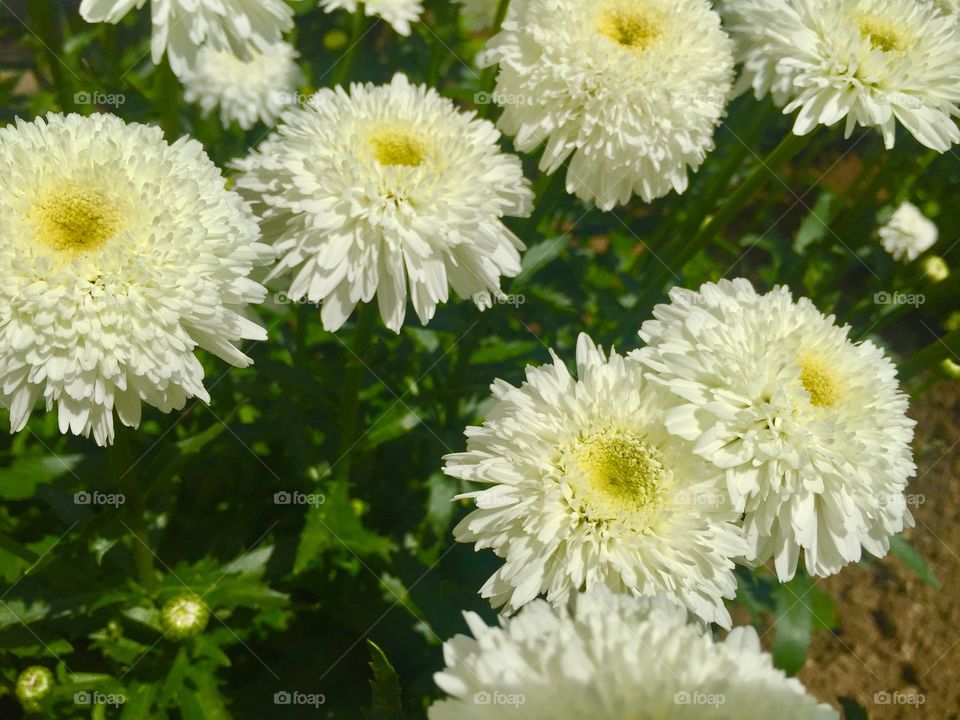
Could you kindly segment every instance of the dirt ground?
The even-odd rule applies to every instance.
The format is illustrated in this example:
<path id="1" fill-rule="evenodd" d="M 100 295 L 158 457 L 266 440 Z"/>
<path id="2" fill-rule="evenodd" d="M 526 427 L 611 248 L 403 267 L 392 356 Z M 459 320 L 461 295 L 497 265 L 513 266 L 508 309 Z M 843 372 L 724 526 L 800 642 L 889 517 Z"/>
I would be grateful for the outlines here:
<path id="1" fill-rule="evenodd" d="M 909 490 L 918 500 L 915 508 L 916 528 L 906 534 L 920 551 L 944 587 L 938 590 L 925 584 L 896 557 L 846 568 L 841 574 L 821 581 L 820 586 L 837 601 L 839 627 L 834 634 L 822 632 L 815 636 L 810 657 L 799 677 L 814 695 L 839 707 L 837 698 L 845 695 L 856 700 L 867 710 L 870 720 L 895 720 L 921 717 L 948 720 L 960 718 L 960 684 L 957 679 L 960 662 L 960 451 L 960 382 L 942 383 L 915 405 L 911 414 L 918 422 L 916 449 L 918 473 Z"/>

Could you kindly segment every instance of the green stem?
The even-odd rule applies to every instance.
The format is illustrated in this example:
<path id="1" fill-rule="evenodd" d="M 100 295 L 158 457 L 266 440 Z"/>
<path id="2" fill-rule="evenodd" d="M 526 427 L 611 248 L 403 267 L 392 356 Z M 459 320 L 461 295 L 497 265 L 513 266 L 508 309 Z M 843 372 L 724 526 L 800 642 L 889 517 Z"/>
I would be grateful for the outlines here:
<path id="1" fill-rule="evenodd" d="M 524 241 L 536 235 L 543 220 L 549 215 L 566 192 L 566 178 L 567 168 L 564 164 L 550 176 L 541 176 L 541 185 L 537 188 L 535 205 L 531 215 L 524 225 Z"/>
<path id="2" fill-rule="evenodd" d="M 653 277 L 643 283 L 648 287 L 647 300 L 659 293 L 672 272 L 680 272 L 683 268 L 699 251 L 708 246 L 720 231 L 726 227 L 756 194 L 761 189 L 776 177 L 775 172 L 799 153 L 808 140 L 810 136 L 797 136 L 790 132 L 783 140 L 752 172 L 711 219 L 704 221 L 699 229 L 689 241 L 664 258 L 664 263 L 655 266 Z"/>
<path id="3" fill-rule="evenodd" d="M 172 143 L 179 139 L 181 132 L 178 109 L 180 105 L 180 84 L 168 62 L 165 58 L 157 69 L 159 76 L 159 94 L 161 106 L 160 125 L 168 142 Z"/>
<path id="4" fill-rule="evenodd" d="M 500 0 L 496 12 L 492 29 L 492 35 L 499 33 L 505 20 L 509 10 L 510 0 Z"/>
<path id="5" fill-rule="evenodd" d="M 358 439 L 360 394 L 364 374 L 366 370 L 365 358 L 372 343 L 374 326 L 376 319 L 376 306 L 370 303 L 363 303 L 358 306 L 355 329 L 346 365 L 345 376 L 341 400 L 340 439 L 338 457 L 335 477 L 344 482 L 349 481 L 351 465 L 355 454 L 354 447 Z"/>
<path id="6" fill-rule="evenodd" d="M 899 373 L 901 380 L 906 381 L 911 379 L 923 371 L 939 363 L 948 358 L 956 358 L 960 352 L 960 328 L 947 334 L 913 355 L 900 366 Z"/>
<path id="7" fill-rule="evenodd" d="M 343 85 L 350 76 L 362 43 L 366 26 L 365 3 L 359 3 L 351 19 L 351 24 L 349 44 L 346 54 L 340 61 L 333 78 L 333 86 Z"/>
<path id="8" fill-rule="evenodd" d="M 139 581 L 146 591 L 151 594 L 157 589 L 157 580 L 154 562 L 154 556 L 149 546 L 149 528 L 146 517 L 146 508 L 142 501 L 143 489 L 140 485 L 129 443 L 127 429 L 121 426 L 117 428 L 113 446 L 108 449 L 108 466 L 116 487 L 124 493 L 128 519 L 130 528 L 135 537 L 131 537 L 130 542 Z"/>
<path id="9" fill-rule="evenodd" d="M 865 173 L 871 177 L 866 185 L 858 181 L 857 186 L 848 195 L 857 199 L 851 206 L 840 214 L 833 224 L 837 236 L 845 239 L 849 237 L 851 231 L 863 213 L 868 207 L 872 207 L 881 186 L 891 175 L 885 171 L 891 161 L 893 154 L 889 152 L 885 152 L 873 167 L 872 174 Z"/>
<path id="10" fill-rule="evenodd" d="M 668 233 L 674 232 L 678 238 L 682 238 L 702 225 L 711 208 L 714 207 L 743 163 L 749 151 L 751 143 L 755 142 L 763 128 L 770 120 L 766 112 L 754 112 L 744 139 L 734 139 L 735 146 L 713 173 L 712 181 L 692 207 L 687 215 L 681 222 L 679 230 L 671 221 L 670 217 L 661 215 L 658 228 L 654 231 L 646 243 L 647 247 L 655 252 L 659 252 Z M 649 253 L 637 253 L 630 258 L 624 268 L 624 272 L 629 273 L 634 269 L 641 258 L 649 258 Z"/>
<path id="11" fill-rule="evenodd" d="M 304 298 L 297 307 L 297 320 L 295 332 L 295 345 L 293 354 L 293 358 L 296 366 L 300 367 L 304 367 L 308 359 L 309 339 L 308 335 L 309 331 L 310 322 L 313 316 L 317 311 L 316 306 L 310 303 Z"/>
<path id="12" fill-rule="evenodd" d="M 69 70 L 57 54 L 63 45 L 62 38 L 56 14 L 58 5 L 52 2 L 34 2 L 29 4 L 30 18 L 39 38 L 44 46 L 43 52 L 46 57 L 50 73 L 55 85 L 61 110 L 65 112 L 73 111 L 75 107 L 74 91 L 70 81 L 65 72 Z M 70 72 L 76 77 L 72 70 Z"/>

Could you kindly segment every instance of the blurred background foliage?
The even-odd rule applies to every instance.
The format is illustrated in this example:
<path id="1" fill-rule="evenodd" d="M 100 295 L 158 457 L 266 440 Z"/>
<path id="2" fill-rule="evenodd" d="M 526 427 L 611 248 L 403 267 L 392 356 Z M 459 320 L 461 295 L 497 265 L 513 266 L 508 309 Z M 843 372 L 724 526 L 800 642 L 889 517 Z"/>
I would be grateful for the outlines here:
<path id="1" fill-rule="evenodd" d="M 492 554 L 453 544 L 450 530 L 467 507 L 450 501 L 461 486 L 440 473 L 443 455 L 464 448 L 463 428 L 480 420 L 493 378 L 520 383 L 525 365 L 548 362 L 548 347 L 570 361 L 579 331 L 626 351 L 637 344 L 636 331 L 670 287 L 744 275 L 764 289 L 783 282 L 902 359 L 930 347 L 905 369 L 915 397 L 945 378 L 935 363 L 946 354 L 937 341 L 951 324 L 960 272 L 936 284 L 922 272 L 923 260 L 898 264 L 876 242 L 876 228 L 902 200 L 910 199 L 939 225 L 941 240 L 931 252 L 956 263 L 960 215 L 953 211 L 960 185 L 960 159 L 955 152 L 938 157 L 901 132 L 895 150 L 885 151 L 879 135 L 861 131 L 844 141 L 840 129 L 821 129 L 783 166 L 767 167 L 763 159 L 789 132 L 792 122 L 770 104 L 745 95 L 732 101 L 714 151 L 685 194 L 603 213 L 583 205 L 536 171 L 537 157 L 524 158 L 539 199 L 536 217 L 509 223 L 529 246 L 521 276 L 504 284 L 507 301 L 482 314 L 466 301 L 443 305 L 429 329 L 411 325 L 396 337 L 363 312 L 338 336 L 323 332 L 314 306 L 288 304 L 280 294 L 259 310 L 271 339 L 248 349 L 257 364 L 249 370 L 232 370 L 205 356 L 211 405 L 196 403 L 170 417 L 148 412 L 139 432 L 124 432 L 112 452 L 59 434 L 54 417 L 37 415 L 23 433 L 0 441 L 0 718 L 22 716 L 14 693 L 17 676 L 30 665 L 51 669 L 57 687 L 35 711 L 47 717 L 198 718 L 332 717 L 421 718 L 436 692 L 431 675 L 441 667 L 441 641 L 464 630 L 461 611 L 495 617 L 476 591 L 498 564 Z M 182 101 L 181 88 L 167 66 L 149 61 L 149 12 L 132 12 L 117 26 L 87 25 L 71 1 L 6 2 L 0 17 L 0 121 L 47 113 L 113 111 L 128 121 L 160 124 L 169 139 L 192 134 L 221 167 L 263 139 L 270 128 L 227 129 Z M 468 110 L 493 78 L 472 63 L 486 36 L 465 33 L 453 3 L 435 0 L 410 38 L 399 38 L 386 23 L 323 14 L 312 0 L 298 1 L 295 37 L 309 82 L 302 92 L 348 80 L 382 83 L 398 70 L 433 86 Z M 803 664 L 812 634 L 835 626 L 834 602 L 805 575 L 782 587 L 763 569 L 740 573 L 739 617 L 764 629 L 778 664 L 792 674 Z M 181 596 L 198 598 L 213 614 L 201 633 L 175 640 L 160 616 L 165 602 Z M 752 177 L 756 190 L 706 247 L 690 249 L 689 240 Z M 929 583 L 938 583 L 911 544 L 898 539 L 895 553 Z M 323 706 L 277 706 L 275 693 L 323 694 Z M 75 693 L 123 693 L 123 705 L 77 705 Z M 124 497 L 122 506 L 77 503 L 75 492 Z M 883 292 L 924 295 L 918 306 L 877 303 Z M 114 108 L 87 104 L 94 95 L 123 98 Z M 495 119 L 496 108 L 481 104 L 479 114 Z"/>

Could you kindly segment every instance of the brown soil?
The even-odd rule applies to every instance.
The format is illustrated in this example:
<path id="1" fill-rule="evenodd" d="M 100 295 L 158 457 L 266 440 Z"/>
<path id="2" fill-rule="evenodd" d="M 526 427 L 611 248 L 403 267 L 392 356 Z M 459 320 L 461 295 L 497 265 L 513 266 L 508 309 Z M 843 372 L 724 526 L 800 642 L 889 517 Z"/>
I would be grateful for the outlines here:
<path id="1" fill-rule="evenodd" d="M 838 706 L 837 697 L 851 696 L 867 710 L 870 720 L 888 720 L 923 717 L 945 720 L 960 719 L 960 685 L 956 681 L 960 655 L 960 436 L 960 382 L 940 384 L 914 407 L 913 416 L 918 420 L 916 453 L 919 471 L 909 491 L 919 497 L 915 508 L 916 528 L 906 533 L 944 586 L 939 590 L 925 584 L 896 557 L 847 568 L 841 573 L 818 584 L 836 600 L 839 626 L 835 633 L 820 632 L 815 636 L 809 660 L 799 676 L 813 694 Z"/>

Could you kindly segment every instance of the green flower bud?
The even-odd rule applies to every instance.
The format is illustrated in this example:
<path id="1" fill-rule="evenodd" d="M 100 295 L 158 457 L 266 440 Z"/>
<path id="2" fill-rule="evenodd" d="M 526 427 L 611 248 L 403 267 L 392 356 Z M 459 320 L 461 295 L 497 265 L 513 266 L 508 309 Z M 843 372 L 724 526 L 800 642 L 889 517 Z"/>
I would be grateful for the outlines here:
<path id="1" fill-rule="evenodd" d="M 944 328 L 947 332 L 951 332 L 955 330 L 960 329 L 960 312 L 954 311 L 948 317 L 944 324 Z"/>
<path id="2" fill-rule="evenodd" d="M 206 628 L 209 618 L 209 610 L 200 598 L 192 593 L 176 596 L 165 603 L 161 610 L 161 625 L 167 635 L 175 639 L 184 639 L 200 634 Z"/>
<path id="3" fill-rule="evenodd" d="M 943 258 L 939 256 L 933 255 L 926 258 L 923 262 L 923 266 L 924 274 L 934 283 L 942 282 L 950 277 L 950 273 L 949 267 Z"/>
<path id="4" fill-rule="evenodd" d="M 349 41 L 349 36 L 343 30 L 332 30 L 324 35 L 323 42 L 325 49 L 329 51 L 335 51 L 341 49 L 346 46 Z"/>
<path id="5" fill-rule="evenodd" d="M 38 710 L 42 701 L 50 692 L 54 684 L 54 676 L 48 668 L 41 666 L 31 666 L 22 671 L 18 677 L 16 683 L 15 692 L 24 708 L 31 711 Z"/>
<path id="6" fill-rule="evenodd" d="M 959 364 L 949 358 L 942 361 L 941 366 L 942 371 L 949 377 L 955 379 L 960 379 L 960 364 Z"/>

